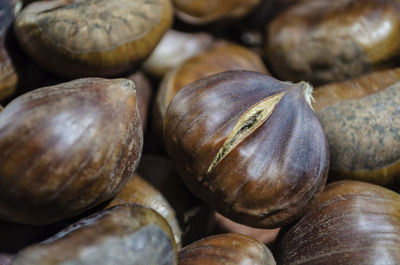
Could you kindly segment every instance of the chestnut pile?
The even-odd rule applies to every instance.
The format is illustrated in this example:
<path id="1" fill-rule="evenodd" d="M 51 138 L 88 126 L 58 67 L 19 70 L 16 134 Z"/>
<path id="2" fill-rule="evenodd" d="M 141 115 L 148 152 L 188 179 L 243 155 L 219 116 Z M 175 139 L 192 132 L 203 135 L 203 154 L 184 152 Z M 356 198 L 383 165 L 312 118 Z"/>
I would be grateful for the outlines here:
<path id="1" fill-rule="evenodd" d="M 0 0 L 0 265 L 193 265 L 202 264 L 317 265 L 400 264 L 400 2 L 396 0 L 230 0 L 223 1 L 144 0 Z"/>

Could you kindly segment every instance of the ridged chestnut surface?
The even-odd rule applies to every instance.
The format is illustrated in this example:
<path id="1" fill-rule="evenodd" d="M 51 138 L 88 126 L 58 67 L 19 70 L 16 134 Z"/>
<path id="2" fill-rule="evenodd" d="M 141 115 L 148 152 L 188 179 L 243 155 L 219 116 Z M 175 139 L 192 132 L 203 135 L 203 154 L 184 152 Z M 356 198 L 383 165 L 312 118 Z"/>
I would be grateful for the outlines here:
<path id="1" fill-rule="evenodd" d="M 191 0 L 193 1 L 181 0 L 173 0 L 173 2 L 177 16 L 184 21 L 191 24 L 203 24 L 208 23 L 219 20 L 223 18 L 232 17 L 240 17 L 245 15 L 254 8 L 262 1 L 258 0 L 235 0 L 213 1 Z"/>
<path id="2" fill-rule="evenodd" d="M 276 263 L 269 249 L 260 242 L 248 236 L 237 234 L 223 234 L 205 238 L 196 242 L 195 242 L 178 252 L 178 265 L 218 265 L 222 264 L 227 265 L 250 264 L 255 265 L 275 265 Z"/>
<path id="3" fill-rule="evenodd" d="M 400 81 L 400 68 L 395 68 L 393 69 L 385 70 L 373 72 L 351 80 L 324 85 L 316 88 L 313 94 L 315 100 L 312 105 L 315 111 L 317 112 L 330 105 L 332 105 L 343 100 L 359 99 L 381 91 L 393 84 Z"/>
<path id="4" fill-rule="evenodd" d="M 120 74 L 136 66 L 148 56 L 156 46 L 164 33 L 170 26 L 172 18 L 172 8 L 169 0 L 54 0 L 34 2 L 26 7 L 17 18 L 15 24 L 15 31 L 22 48 L 28 53 L 33 60 L 51 72 L 64 76 L 80 77 L 87 76 L 108 76 Z"/>
<path id="5" fill-rule="evenodd" d="M 383 67 L 390 63 L 394 64 L 393 59 L 400 55 L 400 3 L 396 0 L 306 0 L 294 5 L 289 8 L 276 17 L 268 27 L 267 35 L 266 56 L 273 72 L 282 80 L 300 81 L 305 80 L 317 85 L 339 81 L 359 76 L 373 69 Z"/>
<path id="6" fill-rule="evenodd" d="M 282 82 L 260 73 L 247 71 L 228 71 L 196 81 L 180 90 L 168 107 L 164 121 L 164 140 L 168 153 L 188 188 L 195 194 L 220 213 L 236 222 L 256 227 L 273 228 L 289 223 L 301 216 L 317 194 L 324 186 L 328 172 L 329 158 L 328 149 L 323 129 L 318 119 L 310 106 L 311 86 L 304 82 L 297 84 Z"/>
<path id="7" fill-rule="evenodd" d="M 344 265 L 377 264 L 393 265 L 400 264 L 400 215 L 400 195 L 382 187 L 362 182 L 350 181 L 342 181 L 329 184 L 324 191 L 313 204 L 304 217 L 297 223 L 280 236 L 277 248 L 280 254 L 276 256 L 278 264 L 287 265 Z"/>
<path id="8" fill-rule="evenodd" d="M 400 91 L 400 81 L 382 90 L 382 91 L 360 99 L 348 100 L 341 101 L 333 105 L 327 107 L 318 113 L 325 130 L 329 145 L 331 159 L 330 178 L 335 179 L 352 179 L 365 181 L 384 186 L 393 187 L 400 184 L 400 119 L 399 115 Z"/>
<path id="9" fill-rule="evenodd" d="M 111 208 L 88 217 L 68 227 L 46 241 L 29 247 L 19 253 L 13 261 L 12 265 L 92 265 L 96 264 L 107 265 L 176 265 L 176 250 L 171 230 L 166 221 L 155 211 L 138 205 L 126 204 Z"/>
<path id="10" fill-rule="evenodd" d="M 139 204 L 152 209 L 156 211 L 167 221 L 171 228 L 174 235 L 175 242 L 180 249 L 181 244 L 181 240 L 182 232 L 180 227 L 174 210 L 169 203 L 165 197 L 152 185 L 142 177 L 139 174 L 135 173 L 127 183 L 122 190 L 107 206 L 107 208 L 117 205 L 130 203 L 134 203 Z"/>
<path id="11" fill-rule="evenodd" d="M 261 72 L 267 74 L 268 71 L 259 56 L 247 48 L 243 46 L 223 41 L 215 43 L 210 49 L 190 58 L 174 69 L 169 72 L 164 78 L 157 92 L 153 112 L 153 122 L 156 132 L 162 135 L 162 122 L 167 108 L 172 99 L 180 89 L 192 82 L 205 77 L 211 75 L 230 70 L 245 70 Z"/>
<path id="12" fill-rule="evenodd" d="M 141 154 L 143 137 L 139 115 L 137 110 L 134 83 L 125 79 L 110 80 L 98 78 L 86 78 L 39 89 L 25 94 L 12 101 L 0 114 L 0 207 L 0 219 L 27 224 L 46 224 L 79 214 L 104 201 L 109 199 L 118 193 L 136 168 Z"/>

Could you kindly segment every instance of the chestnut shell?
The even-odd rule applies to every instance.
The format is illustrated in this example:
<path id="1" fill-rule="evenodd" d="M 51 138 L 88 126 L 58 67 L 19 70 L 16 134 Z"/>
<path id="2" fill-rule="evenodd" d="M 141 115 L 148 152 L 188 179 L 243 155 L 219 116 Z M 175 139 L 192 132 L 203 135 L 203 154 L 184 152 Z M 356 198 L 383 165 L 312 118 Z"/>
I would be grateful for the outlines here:
<path id="1" fill-rule="evenodd" d="M 275 228 L 289 223 L 300 217 L 314 197 L 325 186 L 329 165 L 329 156 L 327 144 L 322 126 L 310 106 L 311 87 L 305 83 L 295 84 L 280 81 L 260 73 L 247 71 L 228 71 L 196 81 L 180 90 L 168 107 L 164 121 L 164 141 L 168 153 L 189 190 L 223 215 L 238 223 L 264 228 Z M 269 101 L 280 97 L 273 108 Z M 242 120 L 246 114 L 248 120 Z M 270 111 L 266 116 L 264 111 Z"/>
<path id="2" fill-rule="evenodd" d="M 137 166 L 141 155 L 143 138 L 141 125 L 136 103 L 136 96 L 133 83 L 125 79 L 110 80 L 98 78 L 86 78 L 35 90 L 16 98 L 0 114 L 0 188 L 0 218 L 12 222 L 40 225 L 50 223 L 77 215 L 114 196 L 120 191 Z"/>

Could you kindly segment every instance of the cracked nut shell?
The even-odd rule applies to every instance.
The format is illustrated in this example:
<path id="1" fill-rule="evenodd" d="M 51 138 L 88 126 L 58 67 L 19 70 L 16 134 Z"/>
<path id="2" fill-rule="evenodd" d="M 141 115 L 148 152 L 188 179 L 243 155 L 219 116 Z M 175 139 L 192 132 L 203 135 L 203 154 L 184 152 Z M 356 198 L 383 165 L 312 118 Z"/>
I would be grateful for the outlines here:
<path id="1" fill-rule="evenodd" d="M 329 165 L 329 154 L 324 132 L 318 119 L 310 106 L 312 87 L 304 82 L 297 84 L 282 82 L 260 73 L 247 71 L 228 71 L 196 81 L 180 90 L 168 107 L 164 121 L 164 140 L 167 151 L 189 190 L 223 215 L 236 222 L 262 228 L 275 228 L 289 223 L 300 217 L 325 184 Z"/>
<path id="2" fill-rule="evenodd" d="M 84 78 L 53 86 L 36 89 L 13 100 L 0 114 L 0 207 L 0 219 L 19 223 L 39 225 L 47 224 L 77 215 L 115 196 L 123 187 L 137 166 L 141 155 L 143 138 L 141 125 L 136 103 L 136 95 L 133 82 L 123 79 Z"/>

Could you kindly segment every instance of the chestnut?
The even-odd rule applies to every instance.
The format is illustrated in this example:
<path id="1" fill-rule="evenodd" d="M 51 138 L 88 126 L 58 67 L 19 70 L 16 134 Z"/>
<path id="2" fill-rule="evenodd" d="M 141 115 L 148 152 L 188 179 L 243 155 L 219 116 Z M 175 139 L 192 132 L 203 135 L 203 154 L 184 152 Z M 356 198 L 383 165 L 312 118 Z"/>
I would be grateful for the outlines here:
<path id="1" fill-rule="evenodd" d="M 319 85 L 331 82 L 341 81 L 362 75 L 374 69 L 382 68 L 395 63 L 393 60 L 400 55 L 400 43 L 398 39 L 400 35 L 400 3 L 396 0 L 339 0 L 335 1 L 327 0 L 306 0 L 294 5 L 285 10 L 270 23 L 267 30 L 267 42 L 265 54 L 273 73 L 281 80 L 299 81 L 304 80 L 308 81 L 315 85 Z"/>
<path id="2" fill-rule="evenodd" d="M 191 244 L 178 252 L 178 265 L 201 265 L 205 264 L 210 265 L 216 265 L 220 264 L 229 265 L 245 264 L 260 265 L 275 265 L 276 263 L 270 250 L 260 242 L 248 236 L 237 234 L 223 234 L 205 238 Z"/>
<path id="3" fill-rule="evenodd" d="M 12 94 L 15 90 L 18 80 L 18 76 L 16 70 L 12 61 L 10 57 L 9 51 L 6 44 L 6 35 L 13 22 L 16 13 L 18 12 L 22 5 L 20 1 L 16 0 L 4 0 L 0 2 L 0 100 L 4 99 Z"/>
<path id="4" fill-rule="evenodd" d="M 182 232 L 175 214 L 174 210 L 164 196 L 154 187 L 149 182 L 142 178 L 139 174 L 135 173 L 130 179 L 119 194 L 111 200 L 107 207 L 108 208 L 112 207 L 116 205 L 131 203 L 139 204 L 152 209 L 156 211 L 167 221 L 171 228 L 174 236 L 175 242 L 179 249 L 181 245 L 181 240 Z"/>
<path id="5" fill-rule="evenodd" d="M 375 94 L 359 99 L 340 101 L 333 105 L 328 106 L 317 113 L 325 130 L 328 141 L 331 159 L 329 180 L 346 179 L 360 180 L 392 188 L 400 184 L 398 177 L 400 173 L 400 134 L 399 114 L 400 92 L 400 81 Z"/>
<path id="6" fill-rule="evenodd" d="M 400 231 L 400 195 L 385 188 L 368 183 L 353 181 L 341 181 L 329 184 L 323 192 L 316 200 L 303 218 L 293 226 L 287 229 L 278 238 L 278 253 L 276 257 L 278 264 L 287 265 L 333 265 L 338 264 L 345 265 L 368 264 L 400 264 L 400 257 L 399 253 L 400 245 L 399 235 Z"/>
<path id="7" fill-rule="evenodd" d="M 187 59 L 210 48 L 214 40 L 210 34 L 204 32 L 196 33 L 186 33 L 170 29 L 165 34 L 155 49 L 143 64 L 143 70 L 154 76 L 161 78 L 170 70 L 178 66 Z"/>
<path id="8" fill-rule="evenodd" d="M 112 76 L 117 75 L 136 67 L 150 54 L 171 24 L 172 18 L 172 8 L 169 0 L 158 0 L 152 1 L 136 0 L 54 0 L 52 1 L 38 1 L 26 6 L 16 19 L 14 28 L 19 42 L 22 47 L 34 61 L 49 71 L 62 76 L 74 77 L 95 76 Z"/>
<path id="9" fill-rule="evenodd" d="M 171 230 L 166 221 L 155 211 L 138 205 L 124 204 L 102 211 L 83 219 L 61 231 L 54 236 L 38 244 L 30 246 L 17 254 L 12 264 L 17 265 L 91 265 L 95 264 L 130 265 L 140 264 L 157 265 L 176 265 L 176 249 Z"/>
<path id="10" fill-rule="evenodd" d="M 195 25 L 204 24 L 217 21 L 226 18 L 238 18 L 243 16 L 247 14 L 254 8 L 261 3 L 261 0 L 236 0 L 214 1 L 207 1 L 207 2 L 200 0 L 189 1 L 181 0 L 173 0 L 176 16 L 187 23 Z"/>
<path id="11" fill-rule="evenodd" d="M 115 196 L 123 187 L 136 168 L 141 155 L 143 138 L 141 125 L 136 103 L 136 96 L 133 82 L 125 79 L 84 78 L 53 86 L 41 88 L 27 93 L 13 100 L 0 114 L 0 177 L 0 219 L 26 224 L 43 225 L 77 215 Z"/>
<path id="12" fill-rule="evenodd" d="M 206 51 L 190 58 L 177 67 L 169 72 L 163 79 L 156 96 L 155 103 L 153 106 L 153 123 L 155 132 L 161 136 L 162 134 L 162 122 L 167 108 L 171 100 L 180 89 L 192 82 L 210 75 L 230 70 L 250 70 L 264 73 L 268 73 L 260 57 L 245 47 L 235 44 L 223 41 L 219 41 L 214 44 L 213 47 Z"/>
<path id="13" fill-rule="evenodd" d="M 328 147 L 323 129 L 310 104 L 312 87 L 305 82 L 295 84 L 279 81 L 261 73 L 246 71 L 228 71 L 201 79 L 186 86 L 179 91 L 169 105 L 164 120 L 164 141 L 168 153 L 189 190 L 221 214 L 238 223 L 261 228 L 275 228 L 288 224 L 301 217 L 315 197 L 324 187 L 328 173 L 329 163 Z"/>
<path id="14" fill-rule="evenodd" d="M 327 106 L 332 105 L 343 100 L 356 99 L 362 98 L 378 92 L 395 83 L 400 81 L 400 67 L 392 69 L 377 71 L 346 81 L 329 84 L 322 86 L 316 88 L 313 94 L 315 100 L 312 105 L 315 111 L 318 112 Z"/>

